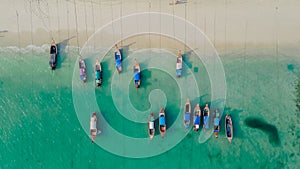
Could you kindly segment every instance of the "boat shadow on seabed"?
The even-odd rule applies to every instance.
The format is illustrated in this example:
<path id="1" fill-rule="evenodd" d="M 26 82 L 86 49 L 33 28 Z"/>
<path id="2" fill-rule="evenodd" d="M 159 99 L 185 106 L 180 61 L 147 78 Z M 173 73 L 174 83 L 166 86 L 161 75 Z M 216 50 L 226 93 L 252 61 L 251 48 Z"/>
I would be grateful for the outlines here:
<path id="1" fill-rule="evenodd" d="M 56 44 L 57 48 L 57 64 L 56 68 L 59 69 L 61 68 L 62 64 L 65 60 L 67 56 L 67 52 L 66 54 L 65 50 L 68 44 L 69 40 L 73 39 L 74 38 L 76 37 L 74 36 L 71 37 L 60 42 Z"/>

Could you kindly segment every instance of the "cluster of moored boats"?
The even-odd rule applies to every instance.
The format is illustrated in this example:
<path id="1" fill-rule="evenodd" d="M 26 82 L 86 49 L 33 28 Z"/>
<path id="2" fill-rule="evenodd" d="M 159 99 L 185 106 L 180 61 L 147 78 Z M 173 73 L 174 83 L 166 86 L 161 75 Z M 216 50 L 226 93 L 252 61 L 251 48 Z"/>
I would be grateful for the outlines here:
<path id="1" fill-rule="evenodd" d="M 233 128 L 231 116 L 227 114 L 225 118 L 225 130 L 226 136 L 229 142 L 233 141 L 232 140 L 233 134 Z M 221 117 L 219 111 L 218 113 L 218 109 L 216 109 L 213 114 L 213 129 L 215 137 L 218 138 L 219 133 L 220 129 L 220 121 Z M 198 103 L 194 109 L 194 124 L 193 128 L 196 133 L 199 129 L 201 118 L 201 110 L 199 105 Z M 205 131 L 209 129 L 210 114 L 210 110 L 208 104 L 206 104 L 203 110 L 202 117 L 203 115 L 203 130 Z M 191 105 L 189 99 L 186 102 L 184 112 L 184 123 L 186 128 L 188 128 L 191 120 Z"/>
<path id="2" fill-rule="evenodd" d="M 184 107 L 184 114 L 183 118 L 184 124 L 185 129 L 189 129 L 193 116 L 193 129 L 196 133 L 200 129 L 201 119 L 203 119 L 203 130 L 205 131 L 209 129 L 210 114 L 210 110 L 208 104 L 206 104 L 202 112 L 199 104 L 197 104 L 192 114 L 191 104 L 188 98 Z M 92 112 L 90 120 L 90 133 L 93 143 L 97 134 L 101 133 L 101 131 L 97 129 L 97 116 L 96 112 Z M 133 66 L 133 74 L 134 84 L 136 88 L 139 88 L 141 84 L 141 72 L 140 65 L 135 58 Z M 159 114 L 159 131 L 163 139 L 167 129 L 165 109 L 161 107 Z M 57 46 L 53 40 L 50 49 L 50 59 L 49 64 L 52 70 L 56 69 L 57 59 Z M 232 141 L 233 133 L 233 129 L 232 120 L 230 115 L 226 115 L 225 120 L 225 133 L 228 140 L 230 142 Z M 115 65 L 118 73 L 122 73 L 122 56 L 117 44 L 115 44 L 115 50 L 114 54 L 115 58 Z M 95 83 L 97 87 L 101 86 L 102 82 L 102 70 L 101 63 L 96 59 L 95 68 Z M 155 118 L 154 113 L 151 112 L 149 116 L 148 125 L 148 134 L 151 141 L 155 134 Z M 214 130 L 214 134 L 217 139 L 219 134 L 220 128 L 220 121 L 221 117 L 217 109 L 213 113 Z M 79 59 L 79 65 L 80 81 L 86 82 L 87 79 L 86 66 L 84 59 L 81 56 Z M 182 76 L 183 60 L 181 52 L 179 50 L 176 63 L 176 75 L 178 78 Z"/>

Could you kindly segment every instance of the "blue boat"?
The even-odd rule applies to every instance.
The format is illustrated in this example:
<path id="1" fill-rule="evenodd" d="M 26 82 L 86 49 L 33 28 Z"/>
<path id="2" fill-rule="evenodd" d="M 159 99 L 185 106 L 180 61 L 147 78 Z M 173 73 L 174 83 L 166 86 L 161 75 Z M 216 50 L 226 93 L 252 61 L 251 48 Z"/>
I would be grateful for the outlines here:
<path id="1" fill-rule="evenodd" d="M 97 59 L 95 66 L 95 82 L 97 87 L 101 86 L 102 82 L 102 69 L 101 64 Z"/>
<path id="2" fill-rule="evenodd" d="M 214 134 L 217 139 L 218 137 L 218 136 L 220 129 L 220 115 L 217 109 L 216 109 L 214 113 Z"/>
<path id="3" fill-rule="evenodd" d="M 80 76 L 80 80 L 83 80 L 81 81 L 86 82 L 87 78 L 86 69 L 86 65 L 84 59 L 81 58 L 83 57 L 80 57 L 79 62 L 79 66 Z"/>
<path id="4" fill-rule="evenodd" d="M 208 105 L 207 103 L 203 111 L 203 121 L 204 125 L 203 123 L 203 129 L 205 130 L 209 129 L 209 122 L 210 110 Z"/>
<path id="5" fill-rule="evenodd" d="M 201 114 L 201 110 L 199 104 L 197 104 L 194 110 L 194 131 L 197 131 L 195 132 L 199 131 L 200 124 Z"/>
<path id="6" fill-rule="evenodd" d="M 153 138 L 155 133 L 155 129 L 154 120 L 155 122 L 154 114 L 152 113 L 150 113 L 148 124 L 148 133 L 151 141 Z"/>
<path id="7" fill-rule="evenodd" d="M 233 134 L 233 127 L 232 120 L 231 116 L 227 114 L 225 118 L 225 131 L 226 137 L 230 143 L 232 142 Z"/>
<path id="8" fill-rule="evenodd" d="M 91 114 L 90 121 L 90 133 L 93 144 L 94 142 L 94 141 L 97 135 L 101 133 L 101 131 L 97 129 L 97 117 L 96 112 L 94 112 Z"/>
<path id="9" fill-rule="evenodd" d="M 51 45 L 50 48 L 50 58 L 49 65 L 52 70 L 55 70 L 57 65 L 57 47 L 54 40 L 53 40 Z"/>
<path id="10" fill-rule="evenodd" d="M 190 101 L 188 98 L 185 104 L 184 111 L 184 125 L 186 129 L 188 129 L 190 124 L 191 118 L 191 106 Z"/>
<path id="11" fill-rule="evenodd" d="M 178 53 L 176 65 L 176 74 L 178 78 L 181 77 L 182 73 L 182 55 L 180 50 Z"/>
<path id="12" fill-rule="evenodd" d="M 134 83 L 137 89 L 138 87 L 139 89 L 141 82 L 140 67 L 139 63 L 135 60 L 134 63 L 133 67 L 134 77 Z"/>
<path id="13" fill-rule="evenodd" d="M 160 109 L 159 118 L 159 127 L 160 133 L 162 137 L 163 139 L 166 131 L 166 126 L 165 115 L 164 108 L 162 108 Z"/>
<path id="14" fill-rule="evenodd" d="M 116 43 L 115 46 L 115 60 L 116 68 L 119 74 L 120 73 L 122 72 L 122 58 L 121 53 Z"/>

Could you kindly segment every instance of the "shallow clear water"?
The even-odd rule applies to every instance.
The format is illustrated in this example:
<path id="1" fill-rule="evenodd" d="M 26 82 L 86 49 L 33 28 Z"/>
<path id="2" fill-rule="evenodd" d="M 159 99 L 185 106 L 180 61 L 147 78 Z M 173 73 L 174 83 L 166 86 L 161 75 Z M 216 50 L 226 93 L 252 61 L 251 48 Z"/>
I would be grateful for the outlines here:
<path id="1" fill-rule="evenodd" d="M 79 123 L 73 104 L 72 93 L 72 77 L 77 56 L 77 48 L 67 47 L 60 54 L 60 62 L 57 70 L 51 72 L 48 67 L 48 46 L 36 47 L 32 46 L 22 50 L 15 48 L 1 48 L 0 57 L 0 81 L 0 110 L 1 114 L 0 123 L 0 153 L 0 168 L 134 168 L 138 167 L 147 168 L 297 168 L 299 164 L 299 146 L 297 140 L 300 136 L 296 133 L 298 124 L 296 122 L 297 114 L 295 104 L 294 86 L 300 63 L 296 56 L 276 56 L 273 49 L 248 50 L 246 56 L 240 51 L 220 55 L 226 72 L 227 96 L 225 112 L 233 115 L 234 137 L 232 144 L 227 141 L 224 134 L 224 113 L 221 122 L 221 131 L 218 139 L 212 137 L 203 144 L 199 144 L 198 139 L 199 133 L 190 131 L 182 141 L 167 152 L 153 157 L 137 159 L 120 157 L 104 150 L 96 144 L 92 144 L 89 137 Z M 112 58 L 107 57 L 103 60 L 104 78 L 103 86 L 99 89 L 95 89 L 97 102 L 105 118 L 114 129 L 132 137 L 147 137 L 147 124 L 135 123 L 131 122 L 120 115 L 114 106 L 110 93 L 111 76 L 115 70 Z M 141 89 L 135 89 L 132 83 L 129 91 L 132 104 L 139 110 L 146 110 L 150 103 L 144 100 L 151 89 L 160 88 L 166 93 L 170 112 L 178 111 L 180 102 L 178 93 L 171 91 L 176 89 L 175 83 L 169 75 L 154 69 L 144 69 L 142 73 L 142 84 Z M 196 75 L 198 83 L 203 84 L 207 79 L 200 63 L 194 60 L 190 68 Z M 199 88 L 204 98 L 199 98 L 202 105 L 209 101 L 209 87 L 205 85 L 200 85 Z M 170 83 L 166 84 L 160 83 L 160 79 L 167 79 Z M 169 120 L 170 124 L 177 116 L 173 113 Z M 117 146 L 122 147 L 122 139 Z M 292 71 L 290 65 L 295 66 Z M 127 151 L 135 147 L 129 147 Z M 170 86 L 175 86 L 171 90 Z"/>

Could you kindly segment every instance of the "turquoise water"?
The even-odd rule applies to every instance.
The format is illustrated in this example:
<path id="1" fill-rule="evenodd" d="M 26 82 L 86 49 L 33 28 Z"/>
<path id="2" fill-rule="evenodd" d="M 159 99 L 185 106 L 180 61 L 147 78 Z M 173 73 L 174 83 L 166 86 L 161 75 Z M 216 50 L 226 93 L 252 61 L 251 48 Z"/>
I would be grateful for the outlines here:
<path id="1" fill-rule="evenodd" d="M 137 159 L 120 157 L 104 150 L 96 144 L 92 144 L 89 137 L 80 125 L 74 108 L 72 96 L 72 77 L 78 54 L 75 47 L 65 48 L 60 54 L 60 60 L 57 70 L 51 72 L 48 65 L 48 45 L 40 47 L 30 47 L 20 50 L 16 48 L 1 48 L 0 57 L 1 68 L 0 99 L 0 111 L 2 115 L 0 122 L 1 129 L 0 138 L 0 168 L 136 168 L 140 167 L 145 168 L 297 168 L 299 164 L 299 137 L 295 99 L 295 80 L 299 77 L 300 60 L 295 56 L 276 55 L 273 49 L 248 49 L 246 54 L 241 51 L 228 52 L 220 55 L 226 73 L 227 95 L 225 112 L 233 115 L 234 137 L 232 144 L 227 141 L 224 134 L 224 123 L 222 118 L 220 135 L 218 139 L 212 137 L 205 143 L 199 144 L 198 139 L 199 133 L 189 132 L 181 142 L 167 152 L 153 157 Z M 95 90 L 98 104 L 105 118 L 113 128 L 120 132 L 133 137 L 147 137 L 147 125 L 133 123 L 121 116 L 114 107 L 110 92 L 111 75 L 115 71 L 112 58 L 107 57 L 103 60 L 104 78 L 103 87 Z M 168 119 L 170 123 L 175 120 L 179 101 L 175 83 L 170 75 L 154 69 L 147 69 L 142 72 L 142 80 L 141 92 L 136 90 L 131 81 L 130 98 L 132 103 L 138 110 L 145 110 L 150 104 L 144 99 L 152 89 L 159 88 L 165 91 L 168 101 L 167 106 L 173 117 Z M 190 58 L 187 62 L 196 76 L 200 91 L 200 101 L 201 105 L 209 101 L 209 85 L 205 84 L 207 77 L 200 63 Z M 161 79 L 167 79 L 168 83 L 161 83 Z M 117 146 L 123 147 L 122 139 Z M 170 86 L 175 87 L 171 91 Z M 292 64 L 294 69 L 290 70 Z"/>

